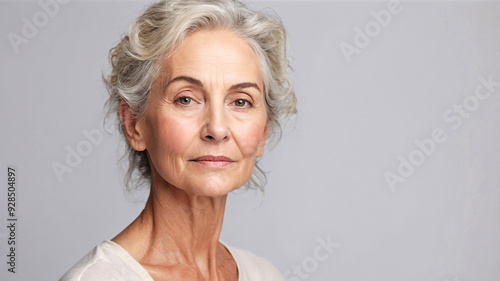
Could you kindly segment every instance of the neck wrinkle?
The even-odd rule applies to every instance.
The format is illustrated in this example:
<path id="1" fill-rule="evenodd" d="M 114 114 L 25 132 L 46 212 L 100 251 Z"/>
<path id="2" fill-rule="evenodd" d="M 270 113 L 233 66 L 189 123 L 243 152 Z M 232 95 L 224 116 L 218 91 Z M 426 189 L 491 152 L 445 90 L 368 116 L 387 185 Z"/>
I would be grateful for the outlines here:
<path id="1" fill-rule="evenodd" d="M 217 258 L 221 256 L 221 247 L 219 243 L 219 237 L 221 232 L 227 195 L 219 197 L 209 197 L 190 194 L 173 186 L 152 186 L 150 195 L 143 211 L 139 217 L 140 231 L 146 241 L 146 249 L 139 262 L 144 263 L 195 265 L 206 280 L 217 280 Z"/>

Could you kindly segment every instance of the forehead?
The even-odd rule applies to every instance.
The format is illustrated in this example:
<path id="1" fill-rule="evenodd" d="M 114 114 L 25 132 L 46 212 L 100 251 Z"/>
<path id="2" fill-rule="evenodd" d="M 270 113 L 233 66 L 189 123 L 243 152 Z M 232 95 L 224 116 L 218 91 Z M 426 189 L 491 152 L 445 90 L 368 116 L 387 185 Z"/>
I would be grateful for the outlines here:
<path id="1" fill-rule="evenodd" d="M 197 77 L 195 78 L 209 82 L 207 80 L 221 79 L 229 83 L 247 81 L 251 81 L 263 86 L 262 77 L 259 58 L 250 44 L 244 39 L 229 30 L 200 30 L 189 35 L 184 40 L 172 53 L 164 62 L 164 73 L 168 81 L 180 75 Z"/>

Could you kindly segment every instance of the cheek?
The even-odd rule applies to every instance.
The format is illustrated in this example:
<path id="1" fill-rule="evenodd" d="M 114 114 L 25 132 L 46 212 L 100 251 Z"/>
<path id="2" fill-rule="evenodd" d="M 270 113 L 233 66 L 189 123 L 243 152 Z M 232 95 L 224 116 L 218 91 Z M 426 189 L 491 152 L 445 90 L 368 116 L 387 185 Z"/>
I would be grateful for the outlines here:
<path id="1" fill-rule="evenodd" d="M 166 157 L 170 158 L 181 155 L 185 152 L 193 140 L 196 133 L 193 124 L 188 124 L 187 120 L 182 120 L 178 118 L 168 117 L 164 117 L 158 121 L 155 129 L 156 135 L 155 139 L 156 147 L 161 148 L 162 152 L 166 152 Z"/>
<path id="2" fill-rule="evenodd" d="M 265 123 L 261 124 L 250 124 L 239 130 L 235 137 L 239 147 L 242 154 L 247 157 L 251 156 L 255 156 L 258 151 L 259 145 L 264 141 Z"/>

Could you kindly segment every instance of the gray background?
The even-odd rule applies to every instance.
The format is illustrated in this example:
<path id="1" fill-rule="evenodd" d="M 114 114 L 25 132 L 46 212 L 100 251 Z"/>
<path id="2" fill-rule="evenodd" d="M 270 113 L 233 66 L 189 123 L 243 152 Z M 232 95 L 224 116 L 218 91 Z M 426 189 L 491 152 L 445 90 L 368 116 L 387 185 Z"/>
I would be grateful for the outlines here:
<path id="1" fill-rule="evenodd" d="M 474 104 L 473 96 L 480 77 L 500 81 L 500 5 L 496 2 L 400 2 L 401 12 L 393 15 L 388 25 L 372 32 L 371 42 L 347 59 L 339 48 L 342 42 L 355 46 L 356 27 L 363 30 L 375 21 L 372 13 L 387 9 L 388 2 L 256 1 L 249 4 L 256 9 L 270 7 L 279 14 L 290 32 L 292 76 L 299 102 L 297 117 L 288 123 L 281 143 L 265 155 L 262 162 L 269 180 L 265 193 L 236 191 L 229 197 L 222 239 L 228 244 L 250 250 L 269 259 L 291 280 L 408 281 L 500 281 L 500 109 L 500 86 L 494 86 L 491 96 Z M 76 149 L 90 143 L 82 131 L 103 130 L 103 105 L 107 95 L 100 78 L 101 72 L 108 70 L 107 53 L 148 1 L 75 1 L 59 5 L 59 10 L 24 44 L 19 45 L 17 54 L 8 37 L 9 33 L 22 34 L 23 16 L 30 21 L 43 10 L 38 1 L 2 1 L 0 5 L 0 213 L 0 280 L 56 280 L 81 257 L 104 239 L 112 238 L 130 223 L 142 209 L 144 203 L 123 194 L 123 173 L 117 166 L 122 141 L 114 134 L 102 133 L 103 139 L 90 146 L 82 160 L 59 180 L 52 167 L 55 162 L 66 164 L 67 148 Z M 7 273 L 7 169 L 9 165 L 17 167 L 17 274 Z M 418 163 L 412 174 L 391 188 L 384 175 L 387 171 L 397 175 L 401 157 L 408 160 L 411 154 Z M 419 154 L 415 140 L 431 139 L 434 128 L 440 128 L 446 137 L 429 155 Z M 313 256 L 320 241 L 329 239 L 339 246 L 320 261 Z M 465 100 L 470 111 L 462 117 L 457 113 L 447 113 L 463 122 L 459 125 L 445 120 L 443 114 Z M 294 266 L 300 266 L 303 274 L 292 273 Z"/>

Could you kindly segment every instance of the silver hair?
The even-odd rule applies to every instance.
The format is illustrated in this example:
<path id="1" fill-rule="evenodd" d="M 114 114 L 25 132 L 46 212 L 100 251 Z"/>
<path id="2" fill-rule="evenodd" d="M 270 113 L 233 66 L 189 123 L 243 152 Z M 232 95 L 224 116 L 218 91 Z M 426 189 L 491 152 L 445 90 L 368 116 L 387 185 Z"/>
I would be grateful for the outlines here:
<path id="1" fill-rule="evenodd" d="M 119 116 L 119 108 L 122 101 L 128 104 L 131 115 L 137 120 L 143 116 L 147 107 L 152 84 L 160 72 L 162 59 L 169 56 L 185 37 L 199 29 L 224 29 L 229 30 L 245 39 L 252 47 L 259 57 L 265 89 L 265 96 L 270 137 L 276 143 L 281 136 L 281 126 L 279 121 L 287 118 L 296 113 L 296 99 L 286 71 L 290 68 L 286 52 L 287 46 L 287 32 L 277 16 L 269 13 L 251 11 L 243 4 L 235 0 L 166 0 L 151 4 L 130 26 L 128 32 L 115 47 L 110 50 L 109 56 L 112 69 L 110 74 L 102 77 L 110 96 L 107 102 L 108 110 L 107 118 L 112 115 Z M 125 139 L 123 124 L 119 123 L 120 132 L 126 143 L 126 151 L 122 161 L 128 156 L 128 169 L 124 179 L 128 191 L 144 184 L 150 184 L 151 172 L 146 151 L 135 151 Z M 245 186 L 263 189 L 267 178 L 256 161 L 254 172 Z"/>

